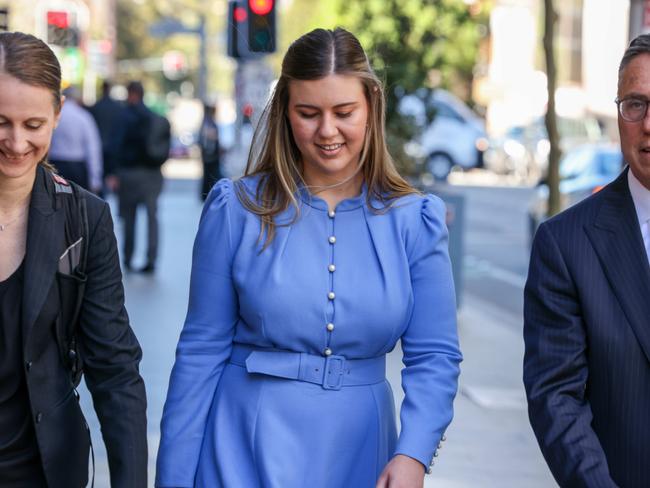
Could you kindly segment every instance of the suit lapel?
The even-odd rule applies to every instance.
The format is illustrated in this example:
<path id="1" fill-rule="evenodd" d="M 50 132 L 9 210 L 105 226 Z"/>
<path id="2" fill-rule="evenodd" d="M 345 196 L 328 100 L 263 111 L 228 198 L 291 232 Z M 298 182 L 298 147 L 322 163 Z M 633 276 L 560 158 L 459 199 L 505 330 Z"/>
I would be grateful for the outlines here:
<path id="1" fill-rule="evenodd" d="M 47 172 L 39 166 L 31 196 L 27 234 L 24 283 L 22 309 L 23 343 L 26 345 L 28 336 L 41 310 L 52 285 L 57 269 L 60 237 L 64 227 L 64 212 L 60 209 L 55 209 L 54 188 Z"/>
<path id="2" fill-rule="evenodd" d="M 646 254 L 632 198 L 629 190 L 626 170 L 615 181 L 604 190 L 604 201 L 593 224 L 586 226 L 586 230 L 612 288 L 647 357 L 650 361 L 650 268 Z"/>

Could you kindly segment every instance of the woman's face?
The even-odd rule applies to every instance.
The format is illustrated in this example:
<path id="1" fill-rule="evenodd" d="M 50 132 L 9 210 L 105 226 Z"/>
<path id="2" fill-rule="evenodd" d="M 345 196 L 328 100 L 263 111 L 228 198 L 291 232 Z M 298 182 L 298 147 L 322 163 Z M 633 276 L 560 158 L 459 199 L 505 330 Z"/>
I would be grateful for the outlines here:
<path id="1" fill-rule="evenodd" d="M 331 184 L 342 181 L 354 174 L 357 168 L 365 137 L 368 120 L 368 105 L 363 86 L 360 80 L 352 76 L 340 75 L 329 75 L 323 79 L 306 81 L 292 80 L 289 84 L 289 102 L 288 113 L 293 136 L 301 154 L 305 180 L 311 184 Z"/>
<path id="2" fill-rule="evenodd" d="M 59 118 L 60 113 L 55 112 L 51 91 L 45 88 L 29 85 L 5 73 L 0 73 L 0 179 L 30 179 L 39 161 L 43 159 L 49 148 L 53 130 Z"/>

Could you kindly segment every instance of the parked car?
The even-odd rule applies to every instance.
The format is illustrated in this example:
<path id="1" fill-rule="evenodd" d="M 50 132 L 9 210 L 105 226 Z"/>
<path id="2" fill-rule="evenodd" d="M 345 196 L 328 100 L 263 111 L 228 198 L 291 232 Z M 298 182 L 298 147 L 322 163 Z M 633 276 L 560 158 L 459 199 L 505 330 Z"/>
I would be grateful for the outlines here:
<path id="1" fill-rule="evenodd" d="M 423 128 L 421 134 L 416 140 L 409 142 L 405 148 L 406 152 L 424 162 L 427 171 L 438 181 L 445 181 L 453 167 L 468 169 L 483 166 L 483 152 L 488 148 L 488 143 L 484 121 L 461 100 L 446 90 L 436 88 L 425 101 L 417 95 L 407 95 L 400 100 L 399 111 L 404 114 L 412 116 L 416 124 Z M 434 113 L 433 121 L 428 124 L 427 113 Z"/>
<path id="2" fill-rule="evenodd" d="M 550 146 L 543 117 L 537 119 L 527 125 L 510 127 L 502 137 L 492 138 L 485 156 L 485 164 L 488 169 L 501 174 L 513 174 L 523 180 L 538 180 L 546 176 Z M 587 116 L 578 118 L 557 117 L 561 151 L 566 152 L 582 144 L 600 142 L 603 138 L 603 132 L 597 120 L 592 117 Z"/>
<path id="3" fill-rule="evenodd" d="M 613 144 L 588 144 L 577 147 L 565 154 L 560 163 L 560 200 L 561 210 L 568 208 L 601 189 L 616 178 L 620 173 L 624 165 L 620 146 Z M 547 218 L 549 188 L 544 180 L 537 187 L 529 205 L 528 213 L 530 238 L 531 243 L 539 224 Z"/>

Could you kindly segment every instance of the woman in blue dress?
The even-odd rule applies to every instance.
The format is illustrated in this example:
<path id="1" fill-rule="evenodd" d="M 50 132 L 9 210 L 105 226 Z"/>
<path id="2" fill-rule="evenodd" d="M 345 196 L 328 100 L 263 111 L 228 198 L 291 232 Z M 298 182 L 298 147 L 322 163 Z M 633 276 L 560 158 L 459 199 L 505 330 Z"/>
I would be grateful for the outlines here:
<path id="1" fill-rule="evenodd" d="M 357 39 L 347 31 L 316 29 L 293 42 L 284 58 L 281 75 L 262 118 L 244 179 L 238 181 L 220 180 L 206 201 L 194 247 L 189 308 L 178 346 L 162 420 L 156 487 L 245 488 L 356 487 L 422 487 L 424 475 L 451 420 L 461 357 L 457 338 L 454 289 L 448 254 L 444 204 L 435 196 L 419 194 L 398 175 L 385 146 L 383 89 Z M 385 378 L 385 358 L 400 339 L 403 353 L 402 385 L 406 396 L 401 408 L 401 430 L 398 436 L 391 388 Z"/>

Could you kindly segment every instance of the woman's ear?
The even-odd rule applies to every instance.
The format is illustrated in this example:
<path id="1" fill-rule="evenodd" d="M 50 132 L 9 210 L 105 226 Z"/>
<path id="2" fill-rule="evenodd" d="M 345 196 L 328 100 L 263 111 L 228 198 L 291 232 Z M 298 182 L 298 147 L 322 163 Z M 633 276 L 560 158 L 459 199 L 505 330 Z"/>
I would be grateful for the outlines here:
<path id="1" fill-rule="evenodd" d="M 56 128 L 59 122 L 61 115 L 61 110 L 65 102 L 66 98 L 66 97 L 62 95 L 60 99 L 60 105 L 58 113 L 55 114 L 54 127 Z"/>

